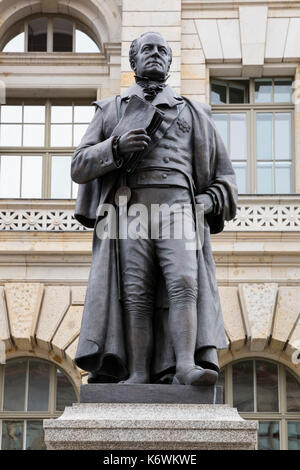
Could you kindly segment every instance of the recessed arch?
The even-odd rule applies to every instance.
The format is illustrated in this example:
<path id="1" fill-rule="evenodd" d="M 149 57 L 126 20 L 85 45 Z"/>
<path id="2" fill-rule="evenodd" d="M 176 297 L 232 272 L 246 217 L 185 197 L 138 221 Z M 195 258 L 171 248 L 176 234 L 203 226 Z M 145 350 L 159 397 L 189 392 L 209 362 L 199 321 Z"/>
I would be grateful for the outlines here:
<path id="1" fill-rule="evenodd" d="M 299 443 L 300 431 L 300 379 L 295 370 L 274 358 L 258 355 L 253 355 L 235 358 L 220 370 L 218 385 L 223 385 L 223 402 L 237 409 L 244 419 L 258 420 L 259 424 L 258 437 L 258 449 L 270 450 L 289 449 L 300 449 Z"/>
<path id="2" fill-rule="evenodd" d="M 120 41 L 121 27 L 121 19 L 119 10 L 116 4 L 115 0 L 106 0 L 102 1 L 94 0 L 85 0 L 85 2 L 73 0 L 71 2 L 64 0 L 54 0 L 47 3 L 47 8 L 41 0 L 33 1 L 28 5 L 28 1 L 24 0 L 3 0 L 0 5 L 0 13 L 2 21 L 0 27 L 0 48 L 2 49 L 4 44 L 15 34 L 14 27 L 26 18 L 34 15 L 53 14 L 69 16 L 86 26 L 96 39 L 97 44 L 102 45 L 107 42 L 115 42 Z"/>

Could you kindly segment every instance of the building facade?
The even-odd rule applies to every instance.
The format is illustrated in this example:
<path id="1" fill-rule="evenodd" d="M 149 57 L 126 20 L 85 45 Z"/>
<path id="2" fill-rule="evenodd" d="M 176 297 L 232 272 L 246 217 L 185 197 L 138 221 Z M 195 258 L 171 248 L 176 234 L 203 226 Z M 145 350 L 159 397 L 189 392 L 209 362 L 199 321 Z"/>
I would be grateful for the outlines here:
<path id="1" fill-rule="evenodd" d="M 160 31 L 173 49 L 173 59 L 169 83 L 178 93 L 211 105 L 213 117 L 227 147 L 237 175 L 240 196 L 237 217 L 227 224 L 223 233 L 211 237 L 228 344 L 219 356 L 222 371 L 219 382 L 224 384 L 224 401 L 237 407 L 244 418 L 259 419 L 259 449 L 300 449 L 300 64 L 300 2 L 279 0 L 138 0 L 1 0 L 0 6 L 0 351 L 0 449 L 39 448 L 43 447 L 42 418 L 59 416 L 64 406 L 78 399 L 79 385 L 87 381 L 87 374 L 74 365 L 91 257 L 92 233 L 78 224 L 73 217 L 77 187 L 69 180 L 71 156 L 92 117 L 91 101 L 120 93 L 134 82 L 127 55 L 131 41 L 146 31 Z"/>

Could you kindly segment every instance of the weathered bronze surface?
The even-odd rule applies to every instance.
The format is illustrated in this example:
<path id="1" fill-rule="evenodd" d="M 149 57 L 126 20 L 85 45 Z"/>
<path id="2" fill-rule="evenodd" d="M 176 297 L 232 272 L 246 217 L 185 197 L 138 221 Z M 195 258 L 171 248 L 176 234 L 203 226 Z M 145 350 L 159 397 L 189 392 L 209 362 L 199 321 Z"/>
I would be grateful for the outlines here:
<path id="1" fill-rule="evenodd" d="M 179 96 L 166 82 L 172 59 L 171 49 L 162 36 L 157 33 L 146 33 L 132 43 L 130 51 L 130 64 L 135 73 L 136 83 L 120 96 L 96 102 L 95 116 L 73 157 L 72 164 L 72 179 L 80 184 L 75 217 L 87 227 L 94 227 L 93 256 L 76 360 L 79 367 L 90 372 L 89 383 L 110 382 L 129 384 L 170 383 L 186 385 L 211 385 L 216 382 L 219 368 L 216 350 L 227 347 L 215 274 L 215 267 L 210 244 L 210 233 L 217 233 L 223 230 L 225 220 L 231 220 L 236 214 L 237 190 L 234 172 L 221 138 L 214 126 L 209 106 Z M 141 204 L 150 212 L 153 204 L 188 205 L 192 208 L 186 222 L 195 229 L 196 204 L 204 204 L 203 241 L 197 251 L 186 249 L 188 238 L 184 234 L 180 239 L 146 238 L 100 238 L 98 229 L 103 218 L 99 211 L 103 204 L 111 204 L 117 213 L 124 211 L 117 207 L 116 198 L 125 189 L 128 196 L 127 230 L 134 218 L 130 211 L 134 204 Z M 155 107 L 163 119 L 153 130 L 150 137 L 148 111 Z M 133 115 L 121 120 L 133 95 L 143 100 L 142 107 L 137 106 Z M 135 170 L 128 175 L 126 168 L 133 155 L 138 155 Z M 169 223 L 173 229 L 174 216 Z"/>

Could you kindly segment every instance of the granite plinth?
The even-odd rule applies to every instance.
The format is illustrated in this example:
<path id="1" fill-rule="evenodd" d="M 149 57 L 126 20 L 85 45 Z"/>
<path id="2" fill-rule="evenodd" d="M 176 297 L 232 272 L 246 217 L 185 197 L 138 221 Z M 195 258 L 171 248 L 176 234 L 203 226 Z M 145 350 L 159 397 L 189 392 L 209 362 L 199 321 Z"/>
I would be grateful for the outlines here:
<path id="1" fill-rule="evenodd" d="M 243 450 L 255 449 L 257 437 L 257 422 L 243 420 L 236 410 L 228 405 L 194 404 L 120 403 L 76 403 L 71 407 L 67 407 L 61 417 L 57 419 L 44 420 L 45 441 L 48 449 L 59 450 L 162 450 Z"/>
<path id="2" fill-rule="evenodd" d="M 111 384 L 87 384 L 81 385 L 80 392 L 80 403 L 154 403 L 207 404 L 222 404 L 223 387 L 219 386 L 188 386 L 160 384 L 133 384 L 129 385 Z"/>

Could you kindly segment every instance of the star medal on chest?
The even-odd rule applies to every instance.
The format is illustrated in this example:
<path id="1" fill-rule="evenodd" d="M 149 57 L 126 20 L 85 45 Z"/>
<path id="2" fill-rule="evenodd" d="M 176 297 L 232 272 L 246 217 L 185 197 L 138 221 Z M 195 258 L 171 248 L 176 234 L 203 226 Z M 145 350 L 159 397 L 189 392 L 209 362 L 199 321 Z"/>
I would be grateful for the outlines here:
<path id="1" fill-rule="evenodd" d="M 131 189 L 127 186 L 122 186 L 118 188 L 115 194 L 115 204 L 120 207 L 123 206 L 127 205 L 131 198 Z"/>
<path id="2" fill-rule="evenodd" d="M 190 131 L 191 127 L 188 123 L 184 118 L 178 118 L 176 122 L 176 123 L 180 130 L 184 133 L 186 133 Z"/>

